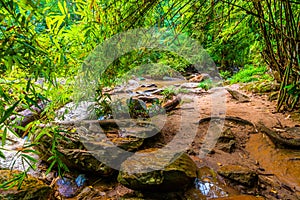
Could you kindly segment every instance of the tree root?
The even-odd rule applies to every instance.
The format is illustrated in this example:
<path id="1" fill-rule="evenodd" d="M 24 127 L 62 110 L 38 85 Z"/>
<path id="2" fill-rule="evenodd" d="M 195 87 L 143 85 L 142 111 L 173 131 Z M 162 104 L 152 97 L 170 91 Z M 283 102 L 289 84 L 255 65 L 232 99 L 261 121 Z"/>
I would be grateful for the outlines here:
<path id="1" fill-rule="evenodd" d="M 287 148 L 295 149 L 299 149 L 300 147 L 300 139 L 286 139 L 280 136 L 277 132 L 272 130 L 268 128 L 260 122 L 258 127 L 260 131 L 266 134 L 274 143 L 276 145 L 280 147 Z"/>
<path id="2" fill-rule="evenodd" d="M 227 116 L 223 117 L 209 117 L 203 118 L 199 120 L 198 124 L 212 120 L 216 120 L 214 119 L 220 120 L 224 120 L 231 121 L 241 124 L 253 126 L 255 128 L 256 128 L 255 124 L 254 124 L 251 122 L 247 120 L 243 119 L 239 117 L 230 116 Z"/>

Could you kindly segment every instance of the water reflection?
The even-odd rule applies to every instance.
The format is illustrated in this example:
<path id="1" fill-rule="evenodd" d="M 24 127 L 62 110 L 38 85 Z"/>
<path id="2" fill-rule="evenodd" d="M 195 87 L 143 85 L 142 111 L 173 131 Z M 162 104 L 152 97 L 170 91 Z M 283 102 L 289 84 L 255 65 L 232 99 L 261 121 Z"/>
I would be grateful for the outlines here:
<path id="1" fill-rule="evenodd" d="M 215 198 L 224 197 L 228 196 L 226 192 L 221 188 L 214 183 L 206 181 L 201 181 L 200 179 L 196 178 L 195 181 L 195 185 L 198 190 L 209 199 L 211 198 Z"/>

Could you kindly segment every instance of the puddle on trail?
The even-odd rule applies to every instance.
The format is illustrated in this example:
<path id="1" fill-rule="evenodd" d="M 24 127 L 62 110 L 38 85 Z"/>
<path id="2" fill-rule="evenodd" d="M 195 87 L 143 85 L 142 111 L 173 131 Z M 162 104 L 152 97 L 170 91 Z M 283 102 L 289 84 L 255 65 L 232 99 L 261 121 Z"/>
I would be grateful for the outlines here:
<path id="1" fill-rule="evenodd" d="M 261 167 L 265 169 L 267 173 L 275 174 L 278 179 L 283 183 L 293 187 L 300 192 L 300 150 L 279 149 L 272 143 L 268 137 L 261 134 L 253 134 L 250 138 L 246 147 L 246 151 L 250 152 L 250 157 L 258 161 Z"/>
<path id="2" fill-rule="evenodd" d="M 207 197 L 208 198 L 215 198 L 224 197 L 228 196 L 226 192 L 220 187 L 215 183 L 207 181 L 202 181 L 197 178 L 195 181 L 195 183 L 196 189 L 200 190 L 201 194 Z"/>
<path id="3" fill-rule="evenodd" d="M 189 191 L 187 196 L 188 196 L 192 199 L 211 199 L 225 197 L 238 195 L 239 193 L 233 189 L 221 183 L 217 177 L 217 173 L 212 169 L 206 166 L 204 166 L 198 169 L 198 178 L 195 179 L 194 184 L 195 188 Z"/>

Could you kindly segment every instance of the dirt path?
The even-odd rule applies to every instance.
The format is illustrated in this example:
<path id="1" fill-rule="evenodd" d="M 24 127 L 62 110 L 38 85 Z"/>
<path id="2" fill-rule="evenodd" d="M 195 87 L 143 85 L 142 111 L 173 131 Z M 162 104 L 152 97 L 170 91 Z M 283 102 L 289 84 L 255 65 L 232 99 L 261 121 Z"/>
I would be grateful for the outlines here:
<path id="1" fill-rule="evenodd" d="M 167 116 L 154 118 L 152 120 L 161 130 L 162 134 L 158 136 L 154 141 L 152 138 L 144 148 L 156 147 L 159 148 L 170 147 L 176 150 L 185 150 L 197 164 L 200 169 L 199 180 L 204 182 L 208 180 L 211 185 L 209 193 L 204 197 L 198 190 L 192 189 L 185 193 L 185 198 L 194 199 L 207 199 L 207 197 L 218 197 L 217 193 L 220 188 L 235 199 L 244 199 L 244 196 L 240 197 L 236 195 L 247 194 L 249 199 L 257 199 L 253 196 L 261 196 L 267 199 L 300 199 L 300 150 L 278 149 L 266 135 L 258 131 L 255 126 L 250 125 L 227 120 L 223 121 L 218 121 L 214 124 L 208 121 L 198 124 L 199 120 L 207 117 L 216 116 L 223 117 L 230 116 L 242 118 L 254 124 L 261 122 L 268 127 L 290 127 L 299 126 L 300 123 L 291 119 L 288 113 L 275 113 L 276 103 L 268 101 L 267 95 L 258 95 L 239 90 L 239 85 L 234 85 L 229 87 L 249 96 L 251 100 L 250 102 L 240 103 L 231 96 L 226 90 L 219 88 L 211 90 L 207 92 L 203 91 L 195 93 L 180 94 L 183 103 L 176 109 L 170 112 Z M 245 170 L 236 176 L 243 180 L 245 174 L 254 172 L 256 178 L 250 181 L 254 183 L 241 183 L 221 176 L 215 173 L 228 166 L 236 166 L 241 167 Z M 124 187 L 119 185 L 107 193 L 115 194 L 126 194 L 128 191 Z M 215 132 L 220 132 L 220 137 L 214 138 L 209 135 L 215 135 Z M 212 168 L 214 172 L 205 173 L 207 167 Z M 233 170 L 229 172 L 234 175 L 237 171 Z M 206 145 L 210 143 L 214 145 Z M 217 141 L 213 142 L 215 138 Z"/>
<path id="2" fill-rule="evenodd" d="M 262 195 L 269 199 L 296 199 L 300 198 L 300 150 L 278 149 L 266 135 L 256 130 L 256 127 L 236 123 L 225 120 L 222 130 L 225 131 L 230 129 L 234 137 L 234 145 L 231 144 L 218 141 L 216 144 L 203 159 L 200 155 L 203 150 L 208 151 L 202 148 L 206 141 L 205 136 L 208 132 L 209 122 L 200 124 L 197 133 L 189 151 L 189 153 L 199 167 L 204 166 L 208 166 L 217 171 L 223 166 L 236 165 L 244 167 L 255 172 L 258 176 L 258 181 L 253 185 L 247 187 L 241 184 L 236 184 L 226 180 L 224 184 L 228 184 L 240 192 L 245 194 Z M 214 105 L 215 92 L 199 95 L 182 95 L 183 100 L 194 99 L 186 102 L 193 102 L 197 100 L 197 107 L 199 115 L 197 120 L 215 115 L 213 106 L 226 106 L 226 113 L 220 113 L 220 116 L 230 116 L 239 117 L 255 124 L 261 122 L 268 127 L 292 127 L 299 126 L 300 123 L 291 119 L 289 113 L 275 113 L 276 103 L 268 101 L 266 95 L 260 95 L 239 91 L 250 96 L 251 102 L 240 103 L 236 100 L 228 93 L 222 93 L 220 98 L 224 99 L 225 103 L 221 105 Z M 180 120 L 181 115 L 180 110 L 175 110 L 169 116 L 163 131 L 164 138 L 160 141 L 166 144 L 171 141 L 179 129 Z M 234 85 L 230 88 L 239 90 L 238 85 Z M 184 103 L 181 108 L 188 107 Z"/>

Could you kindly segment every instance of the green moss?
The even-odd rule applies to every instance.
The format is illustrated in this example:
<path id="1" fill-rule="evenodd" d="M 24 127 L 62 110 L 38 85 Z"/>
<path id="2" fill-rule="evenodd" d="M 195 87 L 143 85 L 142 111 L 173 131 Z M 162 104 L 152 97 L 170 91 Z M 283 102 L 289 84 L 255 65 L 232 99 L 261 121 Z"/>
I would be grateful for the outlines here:
<path id="1" fill-rule="evenodd" d="M 239 83 L 246 83 L 256 81 L 269 80 L 273 80 L 272 76 L 266 72 L 269 70 L 264 66 L 261 66 L 255 67 L 251 65 L 246 65 L 245 68 L 240 71 L 232 76 L 230 80 L 230 84 Z"/>

